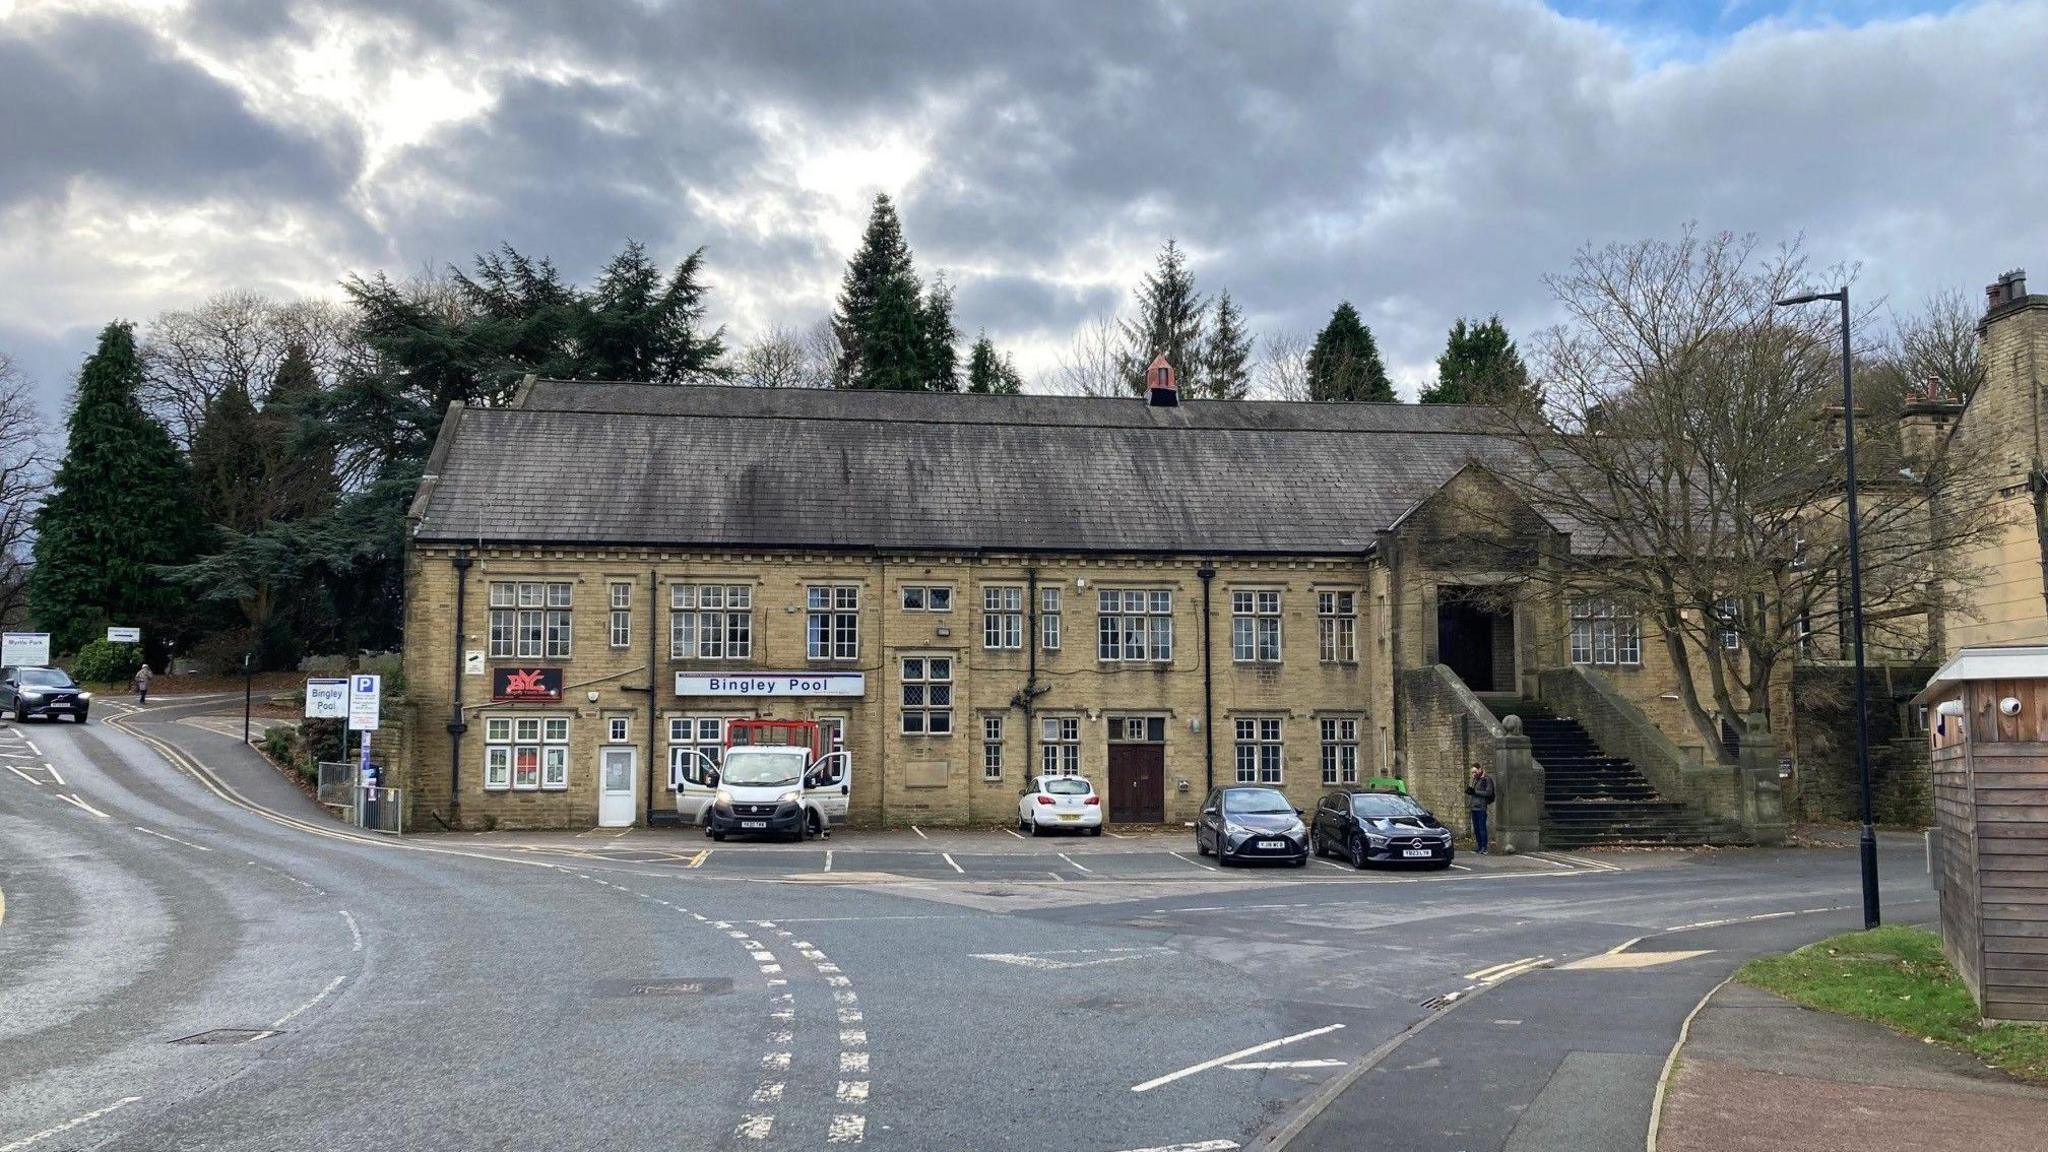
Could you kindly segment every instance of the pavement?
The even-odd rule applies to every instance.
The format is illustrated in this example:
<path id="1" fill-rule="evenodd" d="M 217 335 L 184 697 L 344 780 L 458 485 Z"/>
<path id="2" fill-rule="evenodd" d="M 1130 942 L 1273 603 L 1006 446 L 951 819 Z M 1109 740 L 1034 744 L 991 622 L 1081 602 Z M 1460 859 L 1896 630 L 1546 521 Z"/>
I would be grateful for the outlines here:
<path id="1" fill-rule="evenodd" d="M 2048 1134 L 2048 1092 L 2024 1085 L 1966 1055 L 1906 1036 L 1872 1022 L 1806 1009 L 1767 992 L 1731 983 L 1713 994 L 1697 1015 L 1678 1056 L 1662 1113 L 1657 1152 L 1762 1152 L 1786 1148 L 1788 1122 L 1797 1122 L 1797 1146 L 1809 1152 L 2038 1152 Z"/>
<path id="2" fill-rule="evenodd" d="M 1855 917 L 1856 858 L 1846 850 L 1554 855 L 1472 860 L 1450 873 L 1339 868 L 1213 870 L 1173 834 L 1031 840 L 984 829 L 843 835 L 805 845 L 711 844 L 692 834 L 382 837 L 342 827 L 220 725 L 181 723 L 214 705 L 153 699 L 148 709 L 91 723 L 12 725 L 0 740 L 0 1149 L 555 1148 L 815 1149 L 840 1144 L 919 1152 L 1114 1151 L 1263 1147 L 1284 1127 L 1296 1149 L 1598 1147 L 1629 1129 L 1640 1146 L 1659 1065 L 1697 999 L 1753 950 L 1785 948 L 1844 929 Z M 1884 841 L 1888 912 L 1909 913 L 1928 896 L 1916 840 Z M 1690 953 L 1631 967 L 1638 953 Z"/>

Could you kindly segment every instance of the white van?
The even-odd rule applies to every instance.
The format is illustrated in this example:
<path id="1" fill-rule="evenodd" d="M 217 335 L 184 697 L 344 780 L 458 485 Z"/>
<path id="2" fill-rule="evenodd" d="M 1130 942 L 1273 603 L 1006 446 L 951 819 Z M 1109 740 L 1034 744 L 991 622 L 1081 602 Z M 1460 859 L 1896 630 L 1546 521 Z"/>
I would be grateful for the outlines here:
<path id="1" fill-rule="evenodd" d="M 701 751 L 679 752 L 671 764 L 671 785 L 676 794 L 677 811 L 685 822 L 701 824 L 715 841 L 737 833 L 797 839 L 828 833 L 847 819 L 851 786 L 851 757 L 846 751 L 824 752 L 821 726 L 815 721 L 734 720 L 728 723 L 721 765 Z"/>

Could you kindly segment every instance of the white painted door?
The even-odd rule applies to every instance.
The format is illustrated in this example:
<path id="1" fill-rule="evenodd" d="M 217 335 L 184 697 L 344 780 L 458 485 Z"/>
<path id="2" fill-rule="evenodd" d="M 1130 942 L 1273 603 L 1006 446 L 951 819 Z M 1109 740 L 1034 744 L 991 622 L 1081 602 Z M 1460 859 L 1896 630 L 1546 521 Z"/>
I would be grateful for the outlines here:
<path id="1" fill-rule="evenodd" d="M 629 747 L 606 747 L 601 750 L 600 776 L 599 821 L 600 827 L 629 827 L 634 824 L 636 811 L 636 749 Z"/>

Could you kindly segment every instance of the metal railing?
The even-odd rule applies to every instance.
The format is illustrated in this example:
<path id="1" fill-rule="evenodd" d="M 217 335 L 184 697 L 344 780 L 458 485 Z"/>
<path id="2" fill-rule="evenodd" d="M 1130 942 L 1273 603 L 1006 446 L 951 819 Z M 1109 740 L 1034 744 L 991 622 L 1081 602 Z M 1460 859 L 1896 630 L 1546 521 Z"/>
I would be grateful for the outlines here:
<path id="1" fill-rule="evenodd" d="M 357 789 L 356 822 L 360 828 L 395 835 L 402 834 L 405 802 L 403 789 L 359 785 Z"/>
<path id="2" fill-rule="evenodd" d="M 324 805 L 352 809 L 356 802 L 355 792 L 359 781 L 359 765 L 356 761 L 335 762 L 317 761 L 317 800 Z"/>

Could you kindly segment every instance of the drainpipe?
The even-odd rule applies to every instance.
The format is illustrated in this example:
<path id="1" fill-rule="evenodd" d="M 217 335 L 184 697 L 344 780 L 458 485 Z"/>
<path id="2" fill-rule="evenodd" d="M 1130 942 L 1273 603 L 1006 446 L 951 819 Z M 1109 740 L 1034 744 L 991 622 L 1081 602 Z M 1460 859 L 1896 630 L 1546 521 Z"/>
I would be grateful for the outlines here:
<path id="1" fill-rule="evenodd" d="M 650 567 L 648 645 L 648 699 L 646 791 L 647 806 L 645 820 L 649 827 L 655 823 L 656 790 L 654 781 L 657 768 L 658 740 L 657 710 L 660 697 L 657 665 L 658 659 L 659 621 L 658 570 Z"/>
<path id="2" fill-rule="evenodd" d="M 1196 571 L 1202 585 L 1202 649 L 1205 798 L 1214 788 L 1213 673 L 1211 654 L 1211 589 L 1216 570 L 1213 564 L 1205 561 Z"/>
<path id="3" fill-rule="evenodd" d="M 1033 742 L 1035 700 L 1039 692 L 1036 682 L 1039 618 L 1038 570 L 1034 567 L 1028 567 L 1026 600 L 1027 618 L 1027 632 L 1025 637 L 1027 650 L 1027 680 L 1021 697 L 1024 716 L 1024 757 L 1022 766 L 1025 777 L 1029 778 L 1034 773 Z"/>
<path id="4" fill-rule="evenodd" d="M 458 545 L 451 563 L 457 574 L 457 592 L 453 636 L 453 684 L 451 717 L 446 729 L 451 739 L 449 821 L 450 827 L 459 827 L 461 744 L 467 726 L 464 719 L 464 636 L 467 574 L 473 562 L 466 549 Z"/>

